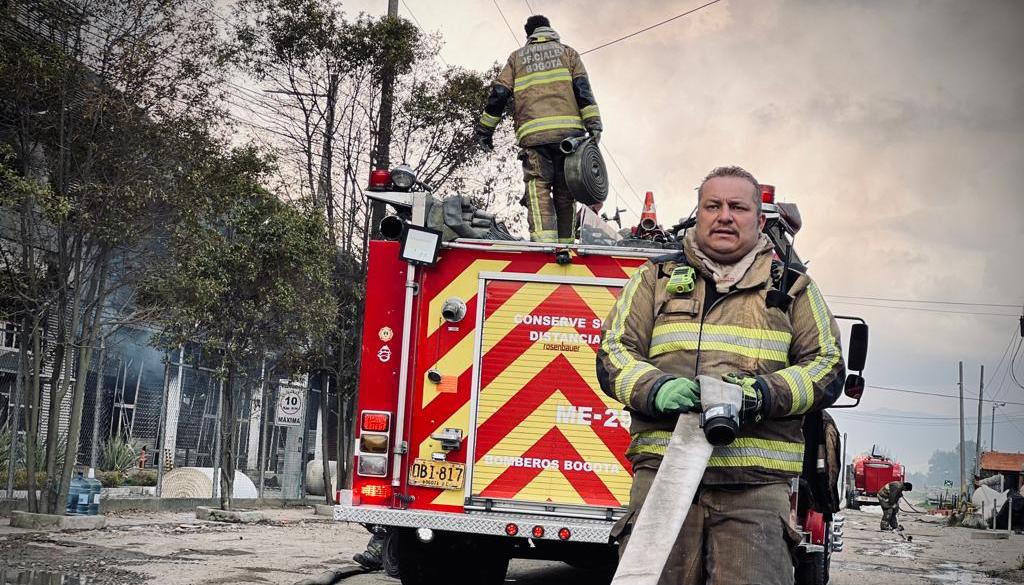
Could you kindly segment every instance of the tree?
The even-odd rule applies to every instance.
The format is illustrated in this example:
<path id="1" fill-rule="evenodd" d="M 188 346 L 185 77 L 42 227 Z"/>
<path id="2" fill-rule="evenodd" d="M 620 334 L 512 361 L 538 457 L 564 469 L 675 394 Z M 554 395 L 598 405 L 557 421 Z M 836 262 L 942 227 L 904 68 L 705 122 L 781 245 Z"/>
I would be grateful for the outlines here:
<path id="1" fill-rule="evenodd" d="M 43 507 L 48 513 L 61 513 L 77 455 L 82 406 L 93 350 L 107 325 L 137 319 L 129 290 L 157 248 L 152 244 L 182 205 L 176 185 L 187 168 L 181 158 L 191 134 L 202 134 L 216 118 L 216 100 L 210 99 L 219 84 L 220 56 L 209 1 L 197 0 L 169 3 L 156 0 L 84 1 L 76 4 L 54 1 L 24 4 L 18 13 L 9 3 L 3 7 L 4 32 L 0 37 L 0 137 L 14 152 L 7 167 L 13 175 L 45 185 L 46 190 L 14 199 L 6 211 L 20 217 L 16 243 L 4 250 L 4 280 L 20 290 L 6 290 L 7 315 L 19 323 L 23 382 L 21 395 L 27 400 L 27 459 L 30 511 L 39 510 L 34 482 L 36 467 L 42 462 L 46 478 Z M 60 408 L 70 400 L 71 405 L 65 455 L 61 464 Z M 34 457 L 43 404 L 48 403 L 43 462 Z M 113 308 L 108 300 L 121 293 L 122 304 Z"/>
<path id="2" fill-rule="evenodd" d="M 930 457 L 928 475 L 929 483 L 941 485 L 944 480 L 952 480 L 959 490 L 960 482 L 960 456 L 959 445 L 955 445 L 951 451 L 936 450 Z M 975 441 L 965 441 L 965 461 L 968 485 L 972 485 L 972 477 L 976 455 Z"/>
<path id="3" fill-rule="evenodd" d="M 170 240 L 170 262 L 150 274 L 143 286 L 142 297 L 148 305 L 162 309 L 160 342 L 171 348 L 187 342 L 200 342 L 206 351 L 218 357 L 223 387 L 221 394 L 221 452 L 220 503 L 223 510 L 231 507 L 235 468 L 235 424 L 240 396 L 254 392 L 255 380 L 244 373 L 257 367 L 268 349 L 275 351 L 278 365 L 294 372 L 310 371 L 322 358 L 317 355 L 336 316 L 331 289 L 332 248 L 328 245 L 323 219 L 317 213 L 280 200 L 259 184 L 269 165 L 252 149 L 244 148 L 213 160 L 195 176 L 195 187 L 205 189 L 208 198 L 196 202 L 194 213 L 179 225 Z"/>
<path id="4" fill-rule="evenodd" d="M 329 241 L 338 248 L 333 269 L 334 293 L 339 311 L 330 341 L 331 360 L 322 367 L 335 378 L 339 480 L 348 469 L 347 453 L 341 452 L 351 442 L 351 421 L 342 415 L 353 411 L 362 323 L 367 238 L 370 232 L 370 207 L 363 191 L 369 173 L 371 153 L 376 150 L 381 76 L 386 69 L 396 73 L 392 158 L 410 164 L 434 189 L 474 190 L 478 202 L 510 204 L 520 195 L 509 196 L 515 161 L 510 130 L 506 124 L 497 163 L 487 164 L 473 143 L 473 127 L 484 103 L 486 91 L 498 71 L 475 72 L 453 67 L 440 68 L 436 62 L 441 40 L 417 29 L 411 22 L 399 18 L 345 17 L 330 0 L 243 0 L 237 14 L 235 57 L 241 71 L 263 87 L 264 96 L 247 95 L 246 101 L 253 109 L 254 135 L 262 138 L 278 157 L 283 196 L 307 201 L 325 217 Z M 325 428 L 323 453 L 330 459 Z"/>

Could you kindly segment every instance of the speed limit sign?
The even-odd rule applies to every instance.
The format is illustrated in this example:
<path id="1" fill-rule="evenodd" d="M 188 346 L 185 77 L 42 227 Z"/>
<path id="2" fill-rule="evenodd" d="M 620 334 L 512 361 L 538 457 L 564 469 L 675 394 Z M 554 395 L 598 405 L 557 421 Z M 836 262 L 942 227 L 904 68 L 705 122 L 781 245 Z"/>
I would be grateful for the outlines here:
<path id="1" fill-rule="evenodd" d="M 302 414 L 304 406 L 304 393 L 302 388 L 298 388 L 282 387 L 279 395 L 276 412 L 276 424 L 279 426 L 299 426 L 302 422 Z"/>

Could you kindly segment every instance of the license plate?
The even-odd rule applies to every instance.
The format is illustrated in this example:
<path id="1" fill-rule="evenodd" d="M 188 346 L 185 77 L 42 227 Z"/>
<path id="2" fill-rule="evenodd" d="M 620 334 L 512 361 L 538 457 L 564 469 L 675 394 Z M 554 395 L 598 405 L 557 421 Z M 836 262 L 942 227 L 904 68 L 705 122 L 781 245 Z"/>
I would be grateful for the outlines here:
<path id="1" fill-rule="evenodd" d="M 465 465 L 461 463 L 423 459 L 415 459 L 409 469 L 409 484 L 419 486 L 453 490 L 461 489 L 464 485 Z"/>

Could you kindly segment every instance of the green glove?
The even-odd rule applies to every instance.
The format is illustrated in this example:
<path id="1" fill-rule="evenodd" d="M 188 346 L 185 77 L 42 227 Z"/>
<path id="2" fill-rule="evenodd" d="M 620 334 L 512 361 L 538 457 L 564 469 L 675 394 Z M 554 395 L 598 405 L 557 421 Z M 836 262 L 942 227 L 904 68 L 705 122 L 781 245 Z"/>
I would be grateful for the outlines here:
<path id="1" fill-rule="evenodd" d="M 741 421 L 745 423 L 754 422 L 759 422 L 763 419 L 762 412 L 764 400 L 763 399 L 763 392 L 755 377 L 747 377 L 740 374 L 729 373 L 722 376 L 723 381 L 740 386 L 743 390 L 743 401 L 740 414 Z"/>
<path id="2" fill-rule="evenodd" d="M 654 403 L 656 410 L 663 413 L 689 412 L 700 409 L 700 390 L 698 384 L 692 380 L 681 377 L 667 381 L 660 386 L 655 396 Z"/>

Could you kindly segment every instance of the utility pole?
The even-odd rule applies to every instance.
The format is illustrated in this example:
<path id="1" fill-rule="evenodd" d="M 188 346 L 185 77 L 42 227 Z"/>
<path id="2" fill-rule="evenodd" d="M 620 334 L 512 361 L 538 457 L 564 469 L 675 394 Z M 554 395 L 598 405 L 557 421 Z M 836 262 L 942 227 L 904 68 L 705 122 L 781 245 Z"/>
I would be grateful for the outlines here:
<path id="1" fill-rule="evenodd" d="M 997 407 L 1001 407 L 1005 406 L 1006 402 L 996 403 L 994 402 L 992 406 L 992 413 L 990 423 L 990 451 L 995 451 L 994 446 L 994 421 L 995 411 Z"/>
<path id="2" fill-rule="evenodd" d="M 982 428 L 983 393 L 984 387 L 984 366 L 983 363 L 980 367 L 980 374 L 979 389 L 978 408 L 977 433 L 976 444 L 976 457 L 974 469 L 974 477 L 977 477 L 980 473 L 981 438 Z"/>
<path id="3" fill-rule="evenodd" d="M 390 63 L 385 63 L 381 78 L 381 100 L 379 112 L 378 127 L 376 149 L 372 168 L 388 170 L 391 166 L 390 155 L 390 142 L 392 134 L 393 103 L 394 97 L 394 69 Z M 385 214 L 385 203 L 378 201 L 371 201 L 371 209 L 370 230 L 373 235 L 378 235 L 378 227 Z M 398 18 L 398 0 L 388 0 L 388 19 Z"/>
<path id="4" fill-rule="evenodd" d="M 319 182 L 316 195 L 319 203 L 324 206 L 325 216 L 332 231 L 333 229 L 333 202 L 332 177 L 333 143 L 336 104 L 339 85 L 338 73 L 330 73 L 327 91 L 327 108 L 323 133 L 323 140 Z M 330 244 L 337 245 L 336 241 Z"/>
<path id="5" fill-rule="evenodd" d="M 963 390 L 963 362 L 959 361 L 959 405 L 960 441 L 959 445 L 960 479 L 960 487 L 961 505 L 966 497 L 966 478 L 965 455 L 965 420 Z"/>

